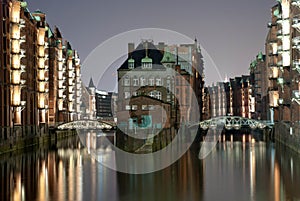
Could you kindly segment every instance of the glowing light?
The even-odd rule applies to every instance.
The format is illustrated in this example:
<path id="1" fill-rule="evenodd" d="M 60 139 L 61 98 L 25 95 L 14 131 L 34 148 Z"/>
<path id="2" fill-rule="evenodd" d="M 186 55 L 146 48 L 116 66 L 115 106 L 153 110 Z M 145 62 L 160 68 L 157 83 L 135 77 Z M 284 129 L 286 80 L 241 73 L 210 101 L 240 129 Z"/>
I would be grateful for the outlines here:
<path id="1" fill-rule="evenodd" d="M 12 94 L 11 93 L 12 97 L 12 105 L 15 106 L 20 106 L 21 102 L 21 90 L 20 86 L 14 86 L 11 92 Z"/>
<path id="2" fill-rule="evenodd" d="M 45 44 L 45 30 L 40 28 L 40 30 L 39 28 L 37 35 L 38 33 L 38 45 L 44 46 Z"/>
<path id="3" fill-rule="evenodd" d="M 20 69 L 20 56 L 16 54 L 13 54 L 12 57 L 12 67 L 16 69 Z"/>
<path id="4" fill-rule="evenodd" d="M 13 1 L 12 3 L 11 16 L 10 20 L 14 23 L 19 23 L 20 19 L 20 2 L 18 1 Z"/>
<path id="5" fill-rule="evenodd" d="M 12 84 L 20 84 L 21 78 L 21 71 L 17 70 L 13 70 L 12 73 L 12 81 L 11 79 Z"/>
<path id="6" fill-rule="evenodd" d="M 44 57 L 45 55 L 45 51 L 44 46 L 39 46 L 38 49 L 38 54 L 40 57 Z"/>

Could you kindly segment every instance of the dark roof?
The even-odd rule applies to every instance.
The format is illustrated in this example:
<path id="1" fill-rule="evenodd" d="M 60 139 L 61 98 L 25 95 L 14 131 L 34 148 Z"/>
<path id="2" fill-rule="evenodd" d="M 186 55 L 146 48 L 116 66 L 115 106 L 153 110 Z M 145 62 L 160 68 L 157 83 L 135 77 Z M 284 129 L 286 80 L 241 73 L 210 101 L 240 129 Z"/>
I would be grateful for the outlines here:
<path id="1" fill-rule="evenodd" d="M 55 31 L 54 31 L 57 38 L 62 38 L 62 35 L 58 27 L 55 27 Z"/>
<path id="2" fill-rule="evenodd" d="M 141 67 L 141 60 L 146 57 L 146 53 L 145 44 L 148 43 L 148 57 L 152 59 L 152 69 L 157 69 L 161 70 L 166 68 L 161 64 L 161 61 L 163 57 L 163 53 L 155 47 L 155 46 L 152 42 L 146 41 L 148 42 L 141 42 L 137 47 L 129 56 L 124 62 L 118 69 L 118 70 L 129 69 L 128 66 L 128 60 L 132 58 L 135 62 L 135 68 Z"/>

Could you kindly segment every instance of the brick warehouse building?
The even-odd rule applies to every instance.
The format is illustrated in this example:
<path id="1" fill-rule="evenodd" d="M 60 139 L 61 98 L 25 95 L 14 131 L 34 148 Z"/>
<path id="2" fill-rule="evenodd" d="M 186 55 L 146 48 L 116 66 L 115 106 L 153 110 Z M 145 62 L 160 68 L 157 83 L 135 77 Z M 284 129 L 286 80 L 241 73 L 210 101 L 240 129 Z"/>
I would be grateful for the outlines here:
<path id="1" fill-rule="evenodd" d="M 2 25 L 0 28 L 0 111 L 0 143 L 7 143 L 14 146 L 17 141 L 47 134 L 49 126 L 54 126 L 59 122 L 65 122 L 74 120 L 80 118 L 81 91 L 80 68 L 80 61 L 77 52 L 73 50 L 68 42 L 64 41 L 57 27 L 53 33 L 47 21 L 45 13 L 38 10 L 32 13 L 28 10 L 26 2 L 14 0 L 1 0 L 2 9 L 0 14 Z"/>
<path id="2" fill-rule="evenodd" d="M 203 78 L 203 62 L 201 53 L 196 40 L 194 44 L 186 44 L 169 46 L 162 43 L 155 45 L 149 40 L 144 40 L 135 48 L 131 42 L 128 46 L 128 57 L 118 70 L 118 113 L 117 111 L 118 127 L 125 132 L 137 132 L 137 130 L 148 133 L 150 136 L 154 134 L 156 130 L 163 130 L 163 132 L 159 137 L 161 142 L 167 144 L 178 128 L 181 124 L 200 120 L 202 112 Z M 126 135 L 118 135 L 117 143 L 121 141 L 121 147 L 127 146 L 128 150 L 132 151 L 145 142 L 141 141 L 135 147 L 134 142 L 138 142 L 138 140 L 132 141 L 131 137 L 126 137 Z M 200 111 L 194 111 L 192 106 L 197 103 Z M 162 107 L 165 112 L 158 115 L 156 113 L 162 110 L 158 109 Z M 195 95 L 195 99 L 192 99 L 193 95 Z M 166 145 L 160 145 L 161 148 Z"/>

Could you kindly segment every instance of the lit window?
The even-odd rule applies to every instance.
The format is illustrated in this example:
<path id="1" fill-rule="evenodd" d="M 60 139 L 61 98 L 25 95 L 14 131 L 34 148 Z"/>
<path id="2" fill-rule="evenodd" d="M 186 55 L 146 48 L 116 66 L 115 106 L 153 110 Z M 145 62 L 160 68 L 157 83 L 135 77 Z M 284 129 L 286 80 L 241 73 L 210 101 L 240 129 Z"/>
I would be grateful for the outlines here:
<path id="1" fill-rule="evenodd" d="M 142 105 L 142 110 L 148 110 L 148 106 L 146 105 Z"/>
<path id="2" fill-rule="evenodd" d="M 138 106 L 136 105 L 132 105 L 132 110 L 137 110 L 138 108 Z"/>
<path id="3" fill-rule="evenodd" d="M 124 92 L 124 97 L 125 99 L 130 98 L 130 92 Z"/>
<path id="4" fill-rule="evenodd" d="M 157 91 L 156 96 L 157 99 L 161 100 L 162 98 L 161 92 Z"/>
<path id="5" fill-rule="evenodd" d="M 125 108 L 126 110 L 130 110 L 131 109 L 130 105 L 126 105 Z"/>
<path id="6" fill-rule="evenodd" d="M 156 94 L 155 91 L 151 91 L 149 94 L 149 96 L 155 98 Z"/>
<path id="7" fill-rule="evenodd" d="M 162 81 L 161 78 L 156 78 L 156 86 L 161 86 L 162 85 Z"/>

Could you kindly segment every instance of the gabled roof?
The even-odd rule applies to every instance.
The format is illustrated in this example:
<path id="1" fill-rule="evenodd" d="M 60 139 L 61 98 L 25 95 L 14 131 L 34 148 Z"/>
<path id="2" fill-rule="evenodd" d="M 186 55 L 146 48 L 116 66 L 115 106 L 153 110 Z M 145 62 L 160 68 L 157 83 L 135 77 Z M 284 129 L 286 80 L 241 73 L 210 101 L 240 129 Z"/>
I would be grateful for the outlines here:
<path id="1" fill-rule="evenodd" d="M 152 69 L 165 69 L 165 68 L 161 63 L 161 61 L 163 57 L 163 53 L 155 47 L 155 45 L 151 42 L 147 41 L 145 42 L 141 42 L 137 47 L 130 55 L 122 65 L 117 69 L 120 70 L 126 70 L 126 69 L 130 70 L 128 67 L 128 60 L 130 59 L 134 59 L 135 63 L 135 68 L 137 68 L 141 67 L 142 61 L 142 59 L 146 58 L 146 52 L 145 43 L 148 43 L 148 57 L 152 59 Z"/>

